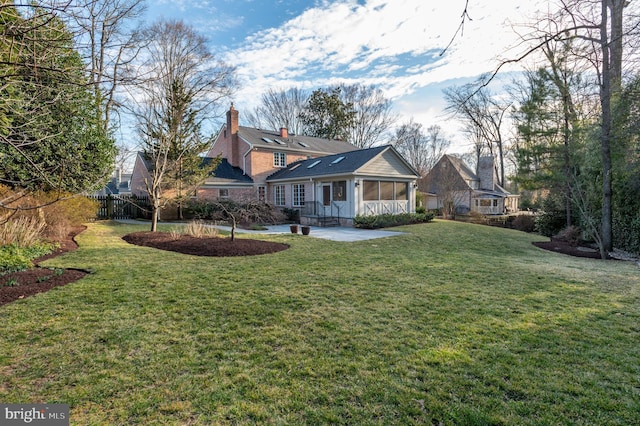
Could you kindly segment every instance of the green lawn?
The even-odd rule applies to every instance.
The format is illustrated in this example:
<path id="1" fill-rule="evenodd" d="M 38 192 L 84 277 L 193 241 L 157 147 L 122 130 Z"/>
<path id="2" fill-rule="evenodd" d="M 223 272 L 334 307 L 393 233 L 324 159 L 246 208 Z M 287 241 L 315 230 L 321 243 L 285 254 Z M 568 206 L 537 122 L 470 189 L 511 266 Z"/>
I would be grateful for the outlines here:
<path id="1" fill-rule="evenodd" d="M 81 249 L 46 262 L 46 266 L 88 268 L 94 273 L 75 283 L 0 308 L 0 403 L 54 402 L 71 404 L 71 424 L 351 424 L 387 424 L 630 425 L 640 419 L 640 272 L 634 263 L 577 259 L 538 250 L 530 243 L 540 237 L 514 231 L 461 223 L 439 221 L 400 228 L 407 235 L 355 243 L 332 242 L 293 234 L 259 237 L 292 245 L 290 249 L 276 254 L 241 258 L 201 258 L 128 245 L 119 238 L 129 232 L 147 229 L 147 225 L 93 224 L 78 239 Z"/>

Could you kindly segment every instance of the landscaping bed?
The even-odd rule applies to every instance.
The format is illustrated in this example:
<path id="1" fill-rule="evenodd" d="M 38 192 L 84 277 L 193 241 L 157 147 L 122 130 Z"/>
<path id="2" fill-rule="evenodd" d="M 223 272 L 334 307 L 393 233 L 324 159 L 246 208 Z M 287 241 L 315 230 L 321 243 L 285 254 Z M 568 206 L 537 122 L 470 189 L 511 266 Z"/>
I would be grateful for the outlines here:
<path id="1" fill-rule="evenodd" d="M 230 256 L 246 256 L 266 254 L 281 251 L 290 247 L 286 244 L 250 239 L 236 239 L 232 242 L 230 238 L 214 237 L 195 237 L 187 235 L 181 235 L 179 239 L 169 233 L 161 232 L 138 232 L 126 235 L 123 239 L 132 244 L 192 255 L 225 257 Z M 85 276 L 88 272 L 83 270 L 50 268 L 37 266 L 40 262 L 76 249 L 75 237 L 87 227 L 77 227 L 63 240 L 59 242 L 60 247 L 53 252 L 35 260 L 36 267 L 26 270 L 0 276 L 0 306 L 35 294 L 45 292 L 53 288 L 74 282 Z"/>

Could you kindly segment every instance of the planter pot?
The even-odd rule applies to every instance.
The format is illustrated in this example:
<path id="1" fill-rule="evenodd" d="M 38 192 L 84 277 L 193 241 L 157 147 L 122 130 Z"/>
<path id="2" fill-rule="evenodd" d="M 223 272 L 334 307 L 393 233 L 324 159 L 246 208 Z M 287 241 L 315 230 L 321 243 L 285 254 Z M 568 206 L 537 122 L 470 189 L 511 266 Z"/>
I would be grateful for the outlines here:
<path id="1" fill-rule="evenodd" d="M 292 233 L 297 234 L 298 232 L 298 225 L 290 225 L 291 234 Z"/>
<path id="2" fill-rule="evenodd" d="M 309 235 L 310 231 L 311 228 L 308 226 L 302 226 L 301 228 L 303 236 L 304 235 Z"/>

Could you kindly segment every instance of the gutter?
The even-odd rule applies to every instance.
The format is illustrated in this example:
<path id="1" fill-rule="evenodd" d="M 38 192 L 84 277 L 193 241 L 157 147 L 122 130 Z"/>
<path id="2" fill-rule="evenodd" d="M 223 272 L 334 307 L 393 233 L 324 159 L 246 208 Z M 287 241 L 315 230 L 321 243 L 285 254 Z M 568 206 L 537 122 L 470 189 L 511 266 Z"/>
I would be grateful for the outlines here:
<path id="1" fill-rule="evenodd" d="M 249 145 L 249 148 L 243 156 L 243 165 L 242 169 L 243 171 L 243 175 L 247 175 L 246 170 L 246 158 L 253 149 L 254 148 L 252 144 L 244 139 L 243 137 L 242 140 Z"/>

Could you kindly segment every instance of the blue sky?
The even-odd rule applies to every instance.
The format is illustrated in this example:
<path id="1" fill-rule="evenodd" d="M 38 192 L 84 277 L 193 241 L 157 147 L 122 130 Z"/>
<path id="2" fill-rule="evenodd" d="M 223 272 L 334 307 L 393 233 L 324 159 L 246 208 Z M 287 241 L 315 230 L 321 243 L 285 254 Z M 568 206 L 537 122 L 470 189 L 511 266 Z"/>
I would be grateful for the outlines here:
<path id="1" fill-rule="evenodd" d="M 256 106 L 262 93 L 270 88 L 285 89 L 293 86 L 312 89 L 338 83 L 376 84 L 393 103 L 395 113 L 405 122 L 412 118 L 426 126 L 438 123 L 454 143 L 451 152 L 465 152 L 469 147 L 457 130 L 457 123 L 445 117 L 442 89 L 455 84 L 459 85 L 473 80 L 483 73 L 492 71 L 500 58 L 513 57 L 518 53 L 517 38 L 513 27 L 528 21 L 542 2 L 527 0 L 470 0 L 468 10 L 470 19 L 445 55 L 440 55 L 456 31 L 467 0 L 278 0 L 274 1 L 245 0 L 149 0 L 147 20 L 152 21 L 160 17 L 185 20 L 208 38 L 213 52 L 220 58 L 237 67 L 241 87 L 233 101 L 240 114 Z"/>

